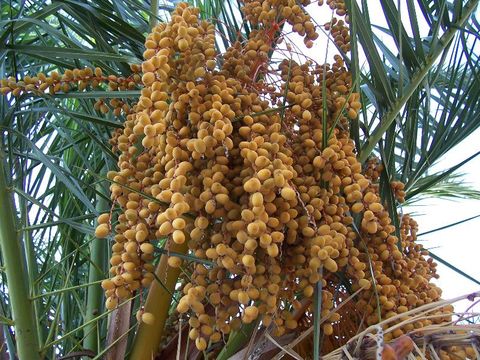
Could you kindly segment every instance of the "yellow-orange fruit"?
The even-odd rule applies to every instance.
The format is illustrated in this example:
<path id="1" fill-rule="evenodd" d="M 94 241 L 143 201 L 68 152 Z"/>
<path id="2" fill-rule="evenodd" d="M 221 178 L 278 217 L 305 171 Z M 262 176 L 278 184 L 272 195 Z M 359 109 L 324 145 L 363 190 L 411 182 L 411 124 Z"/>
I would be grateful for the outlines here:
<path id="1" fill-rule="evenodd" d="M 259 192 L 257 192 L 253 194 L 251 198 L 252 204 L 253 206 L 258 207 L 262 206 L 263 204 L 264 199 L 262 194 Z"/>
<path id="2" fill-rule="evenodd" d="M 154 246 L 150 243 L 142 243 L 140 246 L 141 251 L 146 254 L 152 254 L 154 251 Z"/>
<path id="3" fill-rule="evenodd" d="M 204 351 L 206 349 L 207 345 L 205 338 L 199 337 L 195 340 L 195 344 L 198 350 L 200 351 Z"/>
<path id="4" fill-rule="evenodd" d="M 336 262 L 332 259 L 331 258 L 327 258 L 326 260 L 325 258 L 324 265 L 325 269 L 326 269 L 331 272 L 335 272 L 338 270 L 338 266 Z"/>
<path id="5" fill-rule="evenodd" d="M 256 319 L 258 315 L 258 308 L 255 306 L 247 306 L 244 311 L 245 315 L 251 318 Z"/>
<path id="6" fill-rule="evenodd" d="M 144 312 L 141 316 L 141 321 L 148 325 L 153 325 L 155 321 L 155 317 L 152 313 L 146 312 Z"/>
<path id="7" fill-rule="evenodd" d="M 111 310 L 115 309 L 118 305 L 118 298 L 110 296 L 106 300 L 105 307 L 106 305 L 107 310 Z"/>
<path id="8" fill-rule="evenodd" d="M 288 187 L 283 187 L 281 191 L 281 195 L 285 200 L 290 201 L 294 200 L 296 198 L 296 194 L 294 190 L 293 189 Z"/>
<path id="9" fill-rule="evenodd" d="M 185 235 L 183 231 L 181 230 L 175 230 L 172 235 L 172 238 L 175 243 L 179 244 L 183 244 L 185 241 Z"/>
<path id="10" fill-rule="evenodd" d="M 178 218 L 172 221 L 172 227 L 175 229 L 180 230 L 184 229 L 186 224 L 184 219 L 180 218 Z"/>
<path id="11" fill-rule="evenodd" d="M 181 266 L 182 262 L 182 259 L 178 257 L 172 256 L 168 258 L 167 262 L 169 266 L 173 268 L 177 268 Z"/>
<path id="12" fill-rule="evenodd" d="M 110 290 L 115 288 L 115 284 L 109 279 L 107 279 L 102 281 L 101 285 L 104 290 Z"/>
<path id="13" fill-rule="evenodd" d="M 325 323 L 322 328 L 323 328 L 323 331 L 326 336 L 328 336 L 332 335 L 334 330 L 333 331 L 333 326 L 329 323 Z"/>
<path id="14" fill-rule="evenodd" d="M 375 202 L 369 205 L 369 209 L 374 212 L 379 212 L 383 210 L 383 206 L 379 203 Z"/>
<path id="15" fill-rule="evenodd" d="M 98 225 L 95 230 L 95 236 L 98 238 L 103 238 L 107 237 L 110 231 L 109 228 L 108 224 L 104 223 L 103 223 L 99 225 Z"/>
<path id="16" fill-rule="evenodd" d="M 359 282 L 359 286 L 363 288 L 369 290 L 371 286 L 371 282 L 369 280 L 365 279 L 360 279 Z"/>
<path id="17" fill-rule="evenodd" d="M 110 220 L 110 215 L 109 213 L 105 213 L 100 215 L 99 216 L 97 219 L 98 224 L 107 224 Z"/>
<path id="18" fill-rule="evenodd" d="M 179 50 L 183 52 L 184 51 L 188 49 L 189 45 L 187 41 L 188 40 L 182 39 L 181 38 L 178 42 L 178 46 Z"/>
<path id="19" fill-rule="evenodd" d="M 184 299 L 182 298 L 177 305 L 177 307 L 176 308 L 179 313 L 182 314 L 188 311 L 189 307 L 187 302 L 185 301 L 181 301 Z"/>
<path id="20" fill-rule="evenodd" d="M 260 181 L 256 178 L 252 178 L 247 181 L 246 181 L 244 185 L 244 189 L 246 192 L 253 193 L 259 190 L 261 186 L 261 185 Z"/>
<path id="21" fill-rule="evenodd" d="M 142 77 L 142 82 L 147 86 L 151 85 L 155 80 L 155 74 L 152 72 L 146 72 Z"/>
<path id="22" fill-rule="evenodd" d="M 244 255 L 242 258 L 242 263 L 247 267 L 251 267 L 255 265 L 255 260 L 253 256 L 249 255 Z"/>

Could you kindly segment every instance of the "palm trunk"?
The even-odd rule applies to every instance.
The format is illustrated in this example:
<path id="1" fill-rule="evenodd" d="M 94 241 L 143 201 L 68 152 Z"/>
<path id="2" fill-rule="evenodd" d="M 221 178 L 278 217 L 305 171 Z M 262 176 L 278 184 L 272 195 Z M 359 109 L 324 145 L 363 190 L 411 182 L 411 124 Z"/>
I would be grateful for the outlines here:
<path id="1" fill-rule="evenodd" d="M 38 288 L 38 284 L 35 283 L 38 275 L 38 269 L 36 259 L 35 249 L 33 239 L 30 231 L 28 230 L 23 233 L 28 278 L 30 286 L 29 290 L 31 294 L 39 294 Z M 28 215 L 28 207 L 25 199 L 19 199 L 19 209 L 21 214 L 20 221 L 25 226 L 30 226 Z M 38 338 L 40 342 L 46 335 L 46 328 L 41 326 L 39 317 L 35 318 L 36 323 Z M 44 314 L 44 309 L 41 301 L 34 301 L 33 304 L 35 314 Z M 23 190 L 26 190 L 24 183 Z M 40 347 L 43 344 L 39 343 Z"/>
<path id="2" fill-rule="evenodd" d="M 9 299 L 13 315 L 17 352 L 19 359 L 30 359 L 34 360 L 39 358 L 39 343 L 33 302 L 30 298 L 28 275 L 26 264 L 25 253 L 22 248 L 20 232 L 17 222 L 17 218 L 13 198 L 11 191 L 7 186 L 5 175 L 4 160 L 4 153 L 0 148 L 0 244 L 7 281 Z"/>

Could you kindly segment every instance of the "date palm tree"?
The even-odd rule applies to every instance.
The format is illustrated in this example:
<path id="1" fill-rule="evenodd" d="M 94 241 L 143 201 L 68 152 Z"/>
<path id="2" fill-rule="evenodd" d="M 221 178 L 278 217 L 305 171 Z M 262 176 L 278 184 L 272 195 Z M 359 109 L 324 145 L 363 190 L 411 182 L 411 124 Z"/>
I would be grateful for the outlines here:
<path id="1" fill-rule="evenodd" d="M 118 155 L 112 151 L 109 141 L 115 131 L 123 126 L 124 116 L 113 109 L 119 106 L 131 106 L 138 99 L 141 89 L 139 78 L 134 76 L 130 64 L 142 63 L 145 37 L 155 23 L 167 21 L 174 4 L 139 0 L 52 0 L 5 1 L 0 4 L 0 78 L 16 81 L 41 73 L 88 67 L 101 69 L 106 83 L 98 87 L 57 92 L 53 94 L 29 92 L 18 97 L 7 95 L 0 98 L 0 358 L 38 359 L 99 358 L 121 359 L 131 354 L 132 359 L 147 358 L 140 349 L 157 350 L 164 328 L 150 329 L 135 324 L 135 312 L 146 293 L 140 293 L 114 311 L 106 311 L 100 282 L 108 275 L 110 252 L 108 241 L 95 237 L 95 218 L 111 208 L 107 172 L 116 168 Z M 476 17 L 477 0 L 417 0 L 395 1 L 345 0 L 349 15 L 352 51 L 343 58 L 353 75 L 356 91 L 361 93 L 363 107 L 358 120 L 351 123 L 351 135 L 356 145 L 359 159 L 363 164 L 375 155 L 384 166 L 380 181 L 381 194 L 396 225 L 399 211 L 390 183 L 394 180 L 404 182 L 407 204 L 427 196 L 480 198 L 480 192 L 463 184 L 457 173 L 462 166 L 477 156 L 479 152 L 452 167 L 433 173 L 431 167 L 480 127 L 480 61 L 477 41 L 480 27 Z M 241 34 L 246 34 L 255 27 L 244 16 L 240 1 L 220 0 L 194 0 L 193 5 L 200 8 L 202 17 L 216 24 L 218 50 L 222 51 Z M 178 274 L 173 272 L 167 276 L 167 284 L 154 283 L 150 292 L 166 316 L 173 311 L 176 299 L 167 289 L 175 290 Z M 251 325 L 230 336 L 218 358 L 226 359 L 242 349 L 253 349 L 249 341 L 260 330 Z M 158 248 L 157 267 L 167 266 Z M 449 259 L 430 254 L 436 261 L 449 265 Z M 318 356 L 320 343 L 314 340 L 312 354 Z M 122 88 L 114 88 L 120 78 L 130 83 Z M 477 280 L 454 267 L 457 272 L 479 284 Z M 193 351 L 184 358 L 200 356 Z M 176 347 L 168 356 L 176 357 Z M 196 260 L 188 253 L 185 260 Z M 320 59 L 321 54 L 309 55 Z"/>

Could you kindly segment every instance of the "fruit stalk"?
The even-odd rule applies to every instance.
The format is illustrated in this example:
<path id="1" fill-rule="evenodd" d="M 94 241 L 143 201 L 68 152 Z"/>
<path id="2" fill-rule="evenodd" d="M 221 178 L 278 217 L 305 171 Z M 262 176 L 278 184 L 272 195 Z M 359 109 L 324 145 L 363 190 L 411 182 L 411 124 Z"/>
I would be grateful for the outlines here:
<path id="1" fill-rule="evenodd" d="M 90 252 L 89 283 L 97 282 L 105 277 L 102 271 L 103 271 L 105 267 L 106 243 L 104 239 L 99 239 L 95 237 L 90 244 Z M 87 323 L 94 318 L 101 312 L 103 299 L 103 291 L 99 283 L 88 288 L 87 297 L 87 307 L 85 322 Z M 83 345 L 85 349 L 89 349 L 97 353 L 99 352 L 97 334 L 99 325 L 97 321 L 96 323 L 86 326 L 84 331 L 85 339 Z M 97 210 L 100 212 L 105 211 L 108 207 L 108 202 L 102 197 L 98 197 L 97 202 Z M 102 192 L 105 190 L 99 186 L 98 191 Z"/>
<path id="2" fill-rule="evenodd" d="M 149 23 L 150 27 L 152 28 L 157 25 L 158 21 L 157 18 L 158 14 L 159 4 L 158 0 L 152 0 L 151 3 L 151 9 L 150 7 L 151 13 Z"/>
<path id="3" fill-rule="evenodd" d="M 161 256 L 160 261 L 156 269 L 155 274 L 158 279 L 165 280 L 161 285 L 158 280 L 152 282 L 145 304 L 145 312 L 153 314 L 154 318 L 153 324 L 140 323 L 140 325 L 134 341 L 134 346 L 130 356 L 131 360 L 151 359 L 158 350 L 158 345 L 162 337 L 172 298 L 180 271 L 180 268 L 169 268 L 168 261 L 169 256 L 166 254 Z M 187 250 L 187 243 L 179 244 L 171 242 L 170 251 L 184 254 Z"/>

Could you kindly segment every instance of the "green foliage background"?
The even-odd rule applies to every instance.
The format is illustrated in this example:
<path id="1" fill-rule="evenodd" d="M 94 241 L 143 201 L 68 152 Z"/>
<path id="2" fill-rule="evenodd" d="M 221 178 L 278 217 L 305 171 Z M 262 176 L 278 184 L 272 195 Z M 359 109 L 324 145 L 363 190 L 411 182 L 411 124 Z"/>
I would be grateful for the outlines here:
<path id="1" fill-rule="evenodd" d="M 103 296 L 99 283 L 107 274 L 109 250 L 107 242 L 93 238 L 94 217 L 110 208 L 106 172 L 116 167 L 116 156 L 107 144 L 112 131 L 122 126 L 123 119 L 99 113 L 93 107 L 96 99 L 119 97 L 132 104 L 139 95 L 141 89 L 118 92 L 99 89 L 64 94 L 22 95 L 19 99 L 8 96 L 0 98 L 0 242 L 2 246 L 0 274 L 0 306 L 1 338 L 5 339 L 0 355 L 7 351 L 24 359 L 46 358 L 50 359 L 86 348 L 99 359 L 105 348 L 108 314 L 104 311 Z M 346 59 L 361 93 L 364 109 L 358 121 L 352 123 L 352 134 L 363 162 L 374 152 L 385 165 L 386 171 L 382 178 L 382 196 L 385 200 L 394 199 L 388 182 L 399 179 L 406 184 L 407 202 L 413 203 L 423 196 L 480 198 L 479 192 L 462 184 L 456 171 L 473 157 L 440 172 L 433 173 L 428 169 L 480 126 L 480 76 L 478 41 L 480 25 L 473 13 L 479 1 L 448 1 L 406 0 L 399 5 L 394 0 L 366 1 L 346 0 L 350 15 L 353 51 Z M 142 62 L 143 43 L 152 23 L 167 20 L 169 7 L 140 0 L 93 1 L 78 0 L 28 1 L 4 1 L 0 3 L 0 78 L 13 76 L 19 79 L 36 73 L 86 67 L 101 67 L 108 75 L 129 76 L 129 64 Z M 248 33 L 252 26 L 243 18 L 238 1 L 201 0 L 193 2 L 202 9 L 202 17 L 215 21 L 219 34 L 217 46 L 222 50 L 235 40 L 238 31 Z M 380 5 L 388 27 L 382 28 L 371 23 L 370 10 Z M 420 23 L 428 24 L 428 36 L 421 36 Z M 395 45 L 387 48 L 381 38 L 390 37 Z M 360 64 L 360 53 L 365 53 L 367 64 Z M 392 205 L 389 211 L 396 220 L 397 209 Z M 23 344 L 15 334 L 22 334 Z"/>

